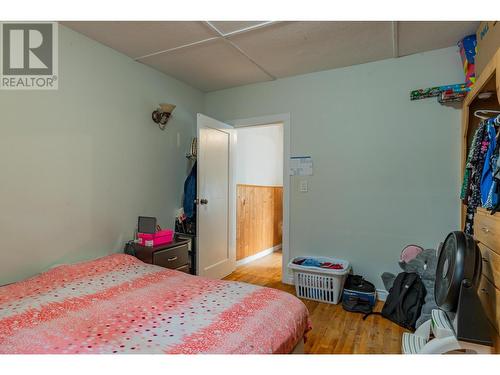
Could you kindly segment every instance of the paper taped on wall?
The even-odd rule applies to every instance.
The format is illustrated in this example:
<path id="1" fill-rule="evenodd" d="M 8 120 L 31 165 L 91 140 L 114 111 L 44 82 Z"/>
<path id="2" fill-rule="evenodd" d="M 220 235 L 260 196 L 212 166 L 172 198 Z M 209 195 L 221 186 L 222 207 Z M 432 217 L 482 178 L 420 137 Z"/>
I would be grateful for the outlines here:
<path id="1" fill-rule="evenodd" d="M 297 175 L 298 176 L 309 176 L 313 175 L 313 161 L 311 156 L 295 156 L 290 158 L 290 175 L 293 176 Z"/>

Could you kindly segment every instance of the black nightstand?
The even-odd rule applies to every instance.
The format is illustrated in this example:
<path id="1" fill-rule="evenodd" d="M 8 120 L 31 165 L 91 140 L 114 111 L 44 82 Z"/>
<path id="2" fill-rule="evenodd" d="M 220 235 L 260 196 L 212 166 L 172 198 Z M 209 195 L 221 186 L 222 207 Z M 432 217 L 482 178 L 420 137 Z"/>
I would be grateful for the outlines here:
<path id="1" fill-rule="evenodd" d="M 143 262 L 187 273 L 190 273 L 189 248 L 188 250 L 189 240 L 181 240 L 175 239 L 172 242 L 154 247 L 147 247 L 136 244 L 133 245 L 135 252 L 135 256 Z"/>

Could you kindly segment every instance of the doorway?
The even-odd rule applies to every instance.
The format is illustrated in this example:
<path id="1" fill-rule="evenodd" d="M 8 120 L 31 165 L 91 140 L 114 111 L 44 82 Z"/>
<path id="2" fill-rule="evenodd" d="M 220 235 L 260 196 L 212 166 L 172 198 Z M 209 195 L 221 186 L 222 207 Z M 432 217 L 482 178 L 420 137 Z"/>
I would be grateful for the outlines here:
<path id="1" fill-rule="evenodd" d="M 290 249 L 289 232 L 289 213 L 290 181 L 289 168 L 290 146 L 290 114 L 279 114 L 265 116 L 234 120 L 229 122 L 234 126 L 236 131 L 243 129 L 257 129 L 272 125 L 279 126 L 281 131 L 281 146 L 278 146 L 281 152 L 281 156 L 277 168 L 281 170 L 276 173 L 281 173 L 281 179 L 277 179 L 282 185 L 277 184 L 273 190 L 272 207 L 275 212 L 281 211 L 281 215 L 275 213 L 273 217 L 280 217 L 281 224 L 278 224 L 279 231 L 273 231 L 273 240 L 277 242 L 281 239 L 281 246 L 280 244 L 262 249 L 265 245 L 261 245 L 261 252 L 260 256 L 266 257 L 266 252 L 270 255 L 265 258 L 260 258 L 257 255 L 258 262 L 252 263 L 253 258 L 248 259 L 251 263 L 242 267 L 247 267 L 253 264 L 257 265 L 266 263 L 266 259 L 276 259 L 280 254 L 281 263 L 280 267 L 281 273 L 280 278 L 283 283 L 289 284 L 293 284 L 292 278 L 288 271 L 287 267 L 289 260 Z M 235 203 L 234 208 L 232 231 L 235 241 L 238 236 L 237 229 L 237 211 Z M 254 155 L 262 149 L 257 145 L 254 149 Z M 235 196 L 233 201 L 237 202 L 236 189 L 234 185 Z M 270 193 L 267 193 L 268 200 L 271 200 Z M 275 233 L 279 233 L 277 238 L 274 233 Z M 261 177 L 266 175 L 262 172 Z M 239 264 L 243 263 L 240 258 Z M 271 204 L 267 203 L 269 208 Z M 238 164 L 237 160 L 234 164 Z M 255 233 L 259 233 L 258 229 Z"/>
<path id="2" fill-rule="evenodd" d="M 240 127 L 235 128 L 236 143 L 235 156 L 234 188 L 236 192 L 236 266 L 240 266 L 270 255 L 275 252 L 281 255 L 282 241 L 283 215 L 283 154 L 284 135 L 282 123 L 269 124 Z"/>
<path id="3" fill-rule="evenodd" d="M 197 275 L 219 278 L 223 277 L 234 271 L 236 264 L 236 205 L 237 201 L 235 177 L 236 167 L 236 131 L 241 128 L 280 124 L 282 128 L 282 176 L 281 199 L 276 200 L 281 203 L 282 220 L 281 229 L 281 248 L 282 252 L 281 271 L 281 282 L 289 284 L 294 283 L 287 270 L 290 252 L 289 243 L 289 186 L 290 114 L 283 114 L 235 120 L 227 124 L 198 113 L 197 130 L 198 135 L 197 182 Z M 254 150 L 254 157 L 260 149 Z M 266 164 L 269 162 L 265 159 L 261 164 Z M 280 248 L 273 246 L 272 251 Z M 279 210 L 279 206 L 275 209 L 273 204 L 273 210 Z M 216 173 L 209 172 L 212 168 Z M 217 181 L 212 181 L 213 176 Z"/>

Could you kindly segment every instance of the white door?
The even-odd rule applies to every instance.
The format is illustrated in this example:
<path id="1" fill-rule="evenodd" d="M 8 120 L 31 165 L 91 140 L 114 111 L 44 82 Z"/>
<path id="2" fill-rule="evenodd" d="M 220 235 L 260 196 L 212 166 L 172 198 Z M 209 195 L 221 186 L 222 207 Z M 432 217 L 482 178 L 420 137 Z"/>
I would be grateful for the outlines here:
<path id="1" fill-rule="evenodd" d="M 232 177 L 232 160 L 231 155 L 234 139 L 234 132 L 233 127 L 198 113 L 197 120 L 198 152 L 197 159 L 197 275 L 215 278 L 223 278 L 235 270 L 236 257 L 234 240 L 230 230 L 230 225 L 233 213 L 233 207 L 230 203 L 233 192 L 231 181 Z"/>

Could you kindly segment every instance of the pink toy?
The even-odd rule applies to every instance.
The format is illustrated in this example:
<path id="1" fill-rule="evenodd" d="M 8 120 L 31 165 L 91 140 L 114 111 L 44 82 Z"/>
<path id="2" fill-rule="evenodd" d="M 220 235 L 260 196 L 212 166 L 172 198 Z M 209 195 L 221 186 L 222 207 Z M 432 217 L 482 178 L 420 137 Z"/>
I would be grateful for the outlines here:
<path id="1" fill-rule="evenodd" d="M 417 245 L 408 245 L 401 251 L 400 261 L 403 262 L 407 263 L 412 260 L 416 258 L 418 254 L 420 254 L 424 249 L 421 247 Z"/>
<path id="2" fill-rule="evenodd" d="M 166 230 L 161 230 L 153 234 L 138 233 L 139 244 L 143 246 L 153 247 L 161 245 L 167 243 L 172 242 L 174 233 L 172 229 L 164 229 Z"/>

